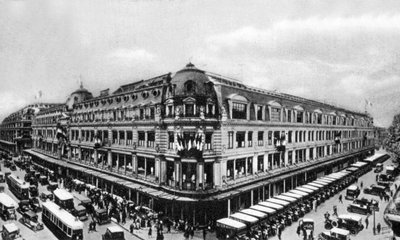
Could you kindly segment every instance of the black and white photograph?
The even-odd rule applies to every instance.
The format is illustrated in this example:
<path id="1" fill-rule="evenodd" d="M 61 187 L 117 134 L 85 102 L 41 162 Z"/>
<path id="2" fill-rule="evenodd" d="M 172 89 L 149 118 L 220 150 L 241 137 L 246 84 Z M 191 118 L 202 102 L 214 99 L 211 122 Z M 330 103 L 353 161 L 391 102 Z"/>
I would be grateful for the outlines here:
<path id="1" fill-rule="evenodd" d="M 2 240 L 339 240 L 400 240 L 400 1 L 396 0 L 145 0 L 0 0 L 0 232 Z"/>

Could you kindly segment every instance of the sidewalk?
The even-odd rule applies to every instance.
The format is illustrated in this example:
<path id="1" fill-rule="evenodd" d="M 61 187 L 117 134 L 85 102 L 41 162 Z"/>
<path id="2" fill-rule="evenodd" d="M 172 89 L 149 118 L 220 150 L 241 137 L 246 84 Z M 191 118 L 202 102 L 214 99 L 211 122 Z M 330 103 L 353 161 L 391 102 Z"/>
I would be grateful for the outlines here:
<path id="1" fill-rule="evenodd" d="M 146 227 L 139 230 L 134 230 L 132 234 L 134 236 L 142 240 L 152 239 L 156 239 L 156 230 L 153 226 L 152 232 L 152 236 L 150 238 L 148 235 L 149 228 L 147 227 Z M 174 240 L 185 239 L 184 237 L 184 233 L 180 231 L 177 231 L 171 228 L 171 233 L 166 233 L 167 228 L 165 226 L 164 229 L 164 240 Z M 128 218 L 127 217 L 127 221 L 125 224 L 119 223 L 113 218 L 111 218 L 112 221 L 127 231 L 129 235 L 130 229 L 130 225 L 133 221 Z M 80 201 L 83 198 L 87 198 L 84 191 L 82 191 L 80 195 L 77 191 L 72 191 L 71 193 L 74 197 L 75 198 Z M 203 238 L 203 234 L 201 230 L 197 230 L 199 231 L 195 231 L 195 236 L 191 239 L 198 240 L 202 240 Z M 209 240 L 216 240 L 215 232 L 207 232 L 206 239 Z"/>

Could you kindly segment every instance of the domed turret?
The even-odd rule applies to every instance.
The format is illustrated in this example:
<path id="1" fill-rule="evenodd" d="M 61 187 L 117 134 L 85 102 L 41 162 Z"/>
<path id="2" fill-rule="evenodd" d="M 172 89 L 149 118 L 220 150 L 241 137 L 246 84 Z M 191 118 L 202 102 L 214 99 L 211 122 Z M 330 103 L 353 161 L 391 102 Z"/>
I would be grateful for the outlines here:
<path id="1" fill-rule="evenodd" d="M 68 109 L 72 109 L 74 104 L 91 99 L 93 96 L 91 92 L 84 88 L 82 83 L 81 82 L 80 88 L 73 92 L 68 98 L 66 102 Z"/>
<path id="2" fill-rule="evenodd" d="M 186 95 L 184 96 L 195 95 L 208 95 L 212 94 L 208 91 L 207 87 L 210 82 L 207 76 L 204 71 L 197 68 L 191 63 L 187 63 L 186 67 L 176 73 L 172 79 L 171 83 L 175 85 L 175 96 L 181 96 Z"/>

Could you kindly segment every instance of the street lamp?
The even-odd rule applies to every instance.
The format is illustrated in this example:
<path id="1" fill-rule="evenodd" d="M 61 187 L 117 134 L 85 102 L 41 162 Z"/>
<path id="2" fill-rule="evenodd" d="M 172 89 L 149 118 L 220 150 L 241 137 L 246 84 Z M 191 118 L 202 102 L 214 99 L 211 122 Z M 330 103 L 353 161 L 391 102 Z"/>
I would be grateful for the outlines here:
<path id="1" fill-rule="evenodd" d="M 376 235 L 375 220 L 375 208 L 373 208 L 373 234 Z"/>

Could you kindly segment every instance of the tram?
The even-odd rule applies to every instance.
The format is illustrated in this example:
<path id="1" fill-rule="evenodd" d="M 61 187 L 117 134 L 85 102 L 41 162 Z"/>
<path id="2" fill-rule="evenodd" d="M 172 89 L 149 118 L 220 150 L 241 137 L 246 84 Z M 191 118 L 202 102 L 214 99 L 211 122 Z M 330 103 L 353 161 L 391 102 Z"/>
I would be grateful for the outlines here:
<path id="1" fill-rule="evenodd" d="M 42 204 L 43 207 L 42 218 L 43 223 L 47 225 L 48 228 L 56 234 L 59 239 L 66 240 L 83 240 L 83 229 L 84 225 L 82 221 L 81 221 L 65 210 L 59 207 L 58 205 L 51 201 L 47 201 Z"/>
<path id="2" fill-rule="evenodd" d="M 30 184 L 26 182 L 25 182 L 18 177 L 12 174 L 6 178 L 6 179 L 9 189 L 18 199 L 23 200 L 28 200 L 29 198 L 29 190 Z"/>

